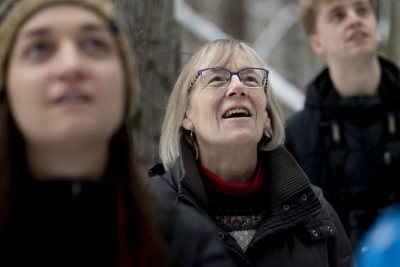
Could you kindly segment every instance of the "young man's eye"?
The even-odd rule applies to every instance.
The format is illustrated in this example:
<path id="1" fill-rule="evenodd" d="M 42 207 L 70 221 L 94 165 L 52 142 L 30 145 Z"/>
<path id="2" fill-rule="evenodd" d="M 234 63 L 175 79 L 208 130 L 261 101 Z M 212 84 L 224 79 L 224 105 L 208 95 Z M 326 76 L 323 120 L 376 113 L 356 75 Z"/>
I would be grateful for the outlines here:
<path id="1" fill-rule="evenodd" d="M 356 10 L 357 14 L 360 16 L 365 16 L 369 14 L 369 9 L 365 7 L 358 7 Z"/>
<path id="2" fill-rule="evenodd" d="M 331 17 L 331 20 L 335 22 L 339 22 L 343 20 L 345 16 L 345 13 L 342 11 L 338 11 L 334 13 L 333 13 Z"/>

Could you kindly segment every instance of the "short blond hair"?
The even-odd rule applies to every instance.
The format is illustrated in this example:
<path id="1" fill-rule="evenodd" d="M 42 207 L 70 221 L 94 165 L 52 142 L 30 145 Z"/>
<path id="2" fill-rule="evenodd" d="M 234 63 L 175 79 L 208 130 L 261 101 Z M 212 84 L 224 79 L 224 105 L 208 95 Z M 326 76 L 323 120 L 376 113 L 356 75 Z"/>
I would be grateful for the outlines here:
<path id="1" fill-rule="evenodd" d="M 320 5 L 323 3 L 328 3 L 333 2 L 338 0 L 300 0 L 300 14 L 301 22 L 305 30 L 307 35 L 315 34 L 316 30 L 316 22 L 319 12 Z M 371 7 L 376 13 L 378 5 L 377 0 L 369 0 Z"/>
<path id="2" fill-rule="evenodd" d="M 234 58 L 239 52 L 244 55 L 257 67 L 264 67 L 263 62 L 254 50 L 246 44 L 240 41 L 232 39 L 219 39 L 205 44 L 195 53 L 184 67 L 179 76 L 170 95 L 162 127 L 159 149 L 160 158 L 165 169 L 169 170 L 173 165 L 179 155 L 179 141 L 185 131 L 182 127 L 182 123 L 188 106 L 189 98 L 189 88 L 200 68 L 215 67 L 226 67 Z M 260 149 L 265 150 L 271 150 L 276 148 L 284 142 L 284 135 L 283 122 L 279 104 L 271 89 L 265 90 L 267 99 L 267 111 L 271 120 L 271 127 L 270 132 L 271 136 L 271 140 L 265 144 L 260 144 Z"/>

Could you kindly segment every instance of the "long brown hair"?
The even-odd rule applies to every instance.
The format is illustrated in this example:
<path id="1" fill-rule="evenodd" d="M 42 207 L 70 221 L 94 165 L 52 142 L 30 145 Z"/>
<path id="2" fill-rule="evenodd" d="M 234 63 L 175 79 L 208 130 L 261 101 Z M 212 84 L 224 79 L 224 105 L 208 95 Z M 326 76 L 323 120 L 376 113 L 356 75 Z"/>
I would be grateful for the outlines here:
<path id="1" fill-rule="evenodd" d="M 160 233 L 156 215 L 147 190 L 144 185 L 145 173 L 139 166 L 135 156 L 131 116 L 135 105 L 133 105 L 138 89 L 137 75 L 134 57 L 125 42 L 125 36 L 119 30 L 114 33 L 120 44 L 121 60 L 125 68 L 126 79 L 130 80 L 134 76 L 132 84 L 128 81 L 129 87 L 126 94 L 127 106 L 124 121 L 110 141 L 108 168 L 107 174 L 111 176 L 113 189 L 116 197 L 115 205 L 116 215 L 116 260 L 117 266 L 132 266 L 155 267 L 168 265 L 166 249 Z M 11 115 L 6 86 L 0 82 L 0 122 L 0 240 L 6 240 L 10 237 L 11 217 L 13 212 L 12 193 L 17 171 L 21 169 L 27 169 L 25 161 L 25 142 Z M 2 72 L 0 76 L 6 77 L 8 62 L 8 58 L 3 58 L 0 63 Z M 86 5 L 94 7 L 102 1 L 85 0 Z M 20 1 L 18 5 L 22 3 L 32 4 L 34 1 Z M 133 58 L 132 62 L 128 62 L 128 58 Z M 48 3 L 53 1 L 45 0 L 44 2 Z M 70 2 L 60 0 L 55 2 Z M 80 1 L 69 1 L 76 3 Z"/>
<path id="2" fill-rule="evenodd" d="M 113 176 L 115 186 L 117 221 L 117 266 L 167 266 L 167 253 L 156 220 L 156 215 L 148 193 L 144 185 L 145 175 L 136 161 L 132 137 L 132 129 L 125 123 L 114 136 L 111 142 L 109 156 L 109 171 Z M 5 89 L 0 94 L 0 237 L 7 240 L 9 232 L 11 217 L 11 194 L 12 180 L 16 179 L 15 174 L 19 168 L 28 168 L 20 165 L 25 163 L 24 148 L 24 141 L 11 116 Z"/>
<path id="3" fill-rule="evenodd" d="M 159 228 L 156 222 L 156 214 L 154 214 L 154 208 L 151 204 L 149 195 L 144 185 L 144 180 L 147 178 L 141 170 L 135 157 L 131 131 L 123 127 L 116 135 L 113 140 L 110 158 L 116 168 L 120 169 L 116 182 L 118 229 L 118 250 L 120 262 L 119 266 L 130 266 L 134 265 L 141 266 L 167 266 L 168 259 L 164 242 L 160 237 Z"/>

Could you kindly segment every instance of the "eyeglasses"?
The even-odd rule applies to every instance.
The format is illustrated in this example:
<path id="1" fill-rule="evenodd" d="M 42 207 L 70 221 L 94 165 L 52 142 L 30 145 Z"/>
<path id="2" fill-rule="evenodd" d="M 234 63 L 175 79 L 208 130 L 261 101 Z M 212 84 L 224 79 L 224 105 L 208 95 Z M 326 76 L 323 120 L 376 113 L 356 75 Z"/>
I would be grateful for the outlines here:
<path id="1" fill-rule="evenodd" d="M 233 75 L 237 75 L 239 79 L 243 85 L 249 88 L 265 88 L 268 78 L 268 70 L 261 68 L 246 68 L 242 69 L 237 72 L 232 72 L 228 70 L 221 68 L 206 68 L 198 71 L 196 76 L 194 80 L 190 85 L 189 90 L 192 88 L 198 77 L 201 77 L 205 86 L 215 88 L 227 88 L 231 81 Z"/>

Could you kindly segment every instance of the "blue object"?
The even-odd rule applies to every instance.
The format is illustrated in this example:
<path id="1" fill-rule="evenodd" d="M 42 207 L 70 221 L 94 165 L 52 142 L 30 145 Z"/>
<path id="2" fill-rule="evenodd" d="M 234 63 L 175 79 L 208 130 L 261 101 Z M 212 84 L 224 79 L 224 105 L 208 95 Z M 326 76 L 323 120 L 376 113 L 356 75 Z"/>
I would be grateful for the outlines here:
<path id="1" fill-rule="evenodd" d="M 356 252 L 356 267 L 379 267 L 400 266 L 400 206 L 396 205 L 388 209 L 379 216 L 370 229 L 365 235 L 360 242 Z"/>

